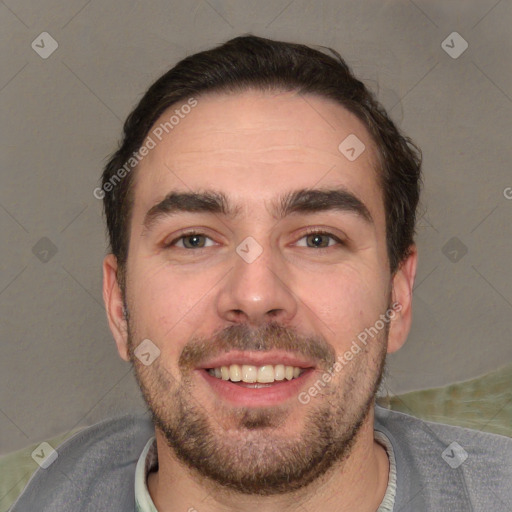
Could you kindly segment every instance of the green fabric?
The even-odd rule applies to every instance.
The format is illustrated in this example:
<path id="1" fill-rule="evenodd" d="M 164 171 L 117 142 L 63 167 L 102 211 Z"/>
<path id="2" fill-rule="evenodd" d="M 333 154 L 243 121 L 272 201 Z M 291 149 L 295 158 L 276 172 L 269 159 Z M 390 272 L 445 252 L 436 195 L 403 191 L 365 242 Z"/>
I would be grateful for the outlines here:
<path id="1" fill-rule="evenodd" d="M 465 427 L 512 437 L 512 364 L 481 377 L 443 387 L 413 392 L 378 399 L 379 405 L 425 420 Z M 38 466 L 30 455 L 41 443 L 34 443 L 27 447 L 0 458 L 0 512 L 6 512 L 24 488 Z M 78 428 L 68 433 L 59 435 L 47 441 L 54 449 L 82 428 Z"/>
<path id="2" fill-rule="evenodd" d="M 31 456 L 32 452 L 41 444 L 39 441 L 19 450 L 0 457 L 0 512 L 6 512 L 15 500 L 21 493 L 32 475 L 39 466 Z M 64 434 L 61 434 L 47 441 L 55 450 L 59 445 L 84 427 L 81 427 Z"/>
<path id="3" fill-rule="evenodd" d="M 512 363 L 481 377 L 443 387 L 407 393 L 380 400 L 379 404 L 390 409 L 408 414 L 424 420 L 469 428 L 502 435 L 512 437 Z"/>

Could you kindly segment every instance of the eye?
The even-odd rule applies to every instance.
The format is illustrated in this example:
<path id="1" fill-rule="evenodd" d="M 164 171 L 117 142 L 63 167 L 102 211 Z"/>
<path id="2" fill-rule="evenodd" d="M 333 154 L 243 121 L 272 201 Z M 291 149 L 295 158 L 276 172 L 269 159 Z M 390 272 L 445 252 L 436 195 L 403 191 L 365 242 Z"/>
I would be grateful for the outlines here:
<path id="1" fill-rule="evenodd" d="M 330 244 L 329 238 L 335 241 L 339 245 L 344 245 L 343 241 L 332 233 L 320 230 L 309 230 L 300 240 L 306 239 L 306 246 L 310 248 L 321 249 L 325 249 L 332 246 L 337 244 Z M 308 243 L 314 244 L 311 247 Z"/>
<path id="2" fill-rule="evenodd" d="M 215 245 L 212 239 L 203 233 L 196 231 L 191 231 L 180 234 L 181 235 L 170 242 L 164 245 L 164 248 L 177 247 L 184 249 L 201 249 Z M 313 229 L 307 231 L 305 235 L 300 238 L 300 240 L 306 239 L 306 247 L 310 248 L 314 248 L 318 250 L 326 249 L 335 245 L 345 245 L 341 239 L 332 233 L 326 231 Z M 206 240 L 210 240 L 212 243 L 208 245 L 206 244 Z M 336 243 L 329 243 L 333 241 Z M 303 246 L 303 244 L 297 244 Z"/>
<path id="3" fill-rule="evenodd" d="M 212 240 L 204 234 L 199 232 L 194 231 L 190 231 L 182 234 L 181 235 L 165 245 L 165 248 L 176 246 L 180 248 L 189 249 L 201 249 L 207 247 L 205 244 L 205 239 Z M 179 246 L 180 241 L 183 245 Z"/>

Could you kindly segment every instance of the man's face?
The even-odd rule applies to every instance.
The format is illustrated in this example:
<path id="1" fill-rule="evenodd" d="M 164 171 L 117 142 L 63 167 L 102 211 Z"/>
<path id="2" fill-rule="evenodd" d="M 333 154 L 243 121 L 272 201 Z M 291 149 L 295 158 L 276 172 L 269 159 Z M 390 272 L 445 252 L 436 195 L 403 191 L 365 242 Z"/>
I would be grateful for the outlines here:
<path id="1" fill-rule="evenodd" d="M 391 283 L 386 248 L 384 204 L 377 181 L 375 148 L 363 124 L 342 107 L 325 99 L 293 93 L 266 93 L 249 91 L 234 95 L 207 95 L 197 98 L 197 106 L 159 142 L 142 161 L 136 175 L 127 272 L 126 299 L 129 313 L 128 332 L 129 353 L 139 383 L 157 425 L 177 457 L 204 476 L 245 493 L 273 494 L 303 487 L 349 453 L 358 429 L 370 410 L 385 358 L 387 329 L 382 329 L 361 348 L 309 401 L 299 400 L 352 345 L 362 331 L 373 326 L 390 305 Z M 207 368 L 252 362 L 255 367 L 281 364 L 301 367 L 303 373 L 295 380 L 277 381 L 259 388 L 248 387 L 211 376 Z M 208 192 L 223 193 L 234 215 L 156 207 L 170 193 Z M 342 190 L 343 208 L 321 209 L 312 197 L 282 217 L 275 208 L 283 197 L 301 189 Z M 367 148 L 352 162 L 337 148 L 349 134 L 355 134 Z M 136 347 L 146 338 L 159 348 L 161 354 L 147 367 L 133 354 Z M 168 110 L 156 124 L 169 119 L 173 112 Z M 180 239 L 190 229 L 197 234 Z M 326 234 L 307 233 L 312 228 Z"/>

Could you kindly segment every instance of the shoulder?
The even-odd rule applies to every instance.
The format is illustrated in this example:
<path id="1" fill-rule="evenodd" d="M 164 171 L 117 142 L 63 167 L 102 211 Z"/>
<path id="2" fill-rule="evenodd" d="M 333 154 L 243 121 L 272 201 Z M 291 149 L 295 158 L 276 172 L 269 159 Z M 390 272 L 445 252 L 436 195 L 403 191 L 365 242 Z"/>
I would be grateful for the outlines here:
<path id="1" fill-rule="evenodd" d="M 458 506 L 453 510 L 467 510 L 464 506 L 472 506 L 479 510 L 484 506 L 493 510 L 512 510 L 512 439 L 501 435 L 486 433 L 471 429 L 421 420 L 410 415 L 375 406 L 375 429 L 381 431 L 389 437 L 396 456 L 398 484 L 402 483 L 402 500 L 411 499 L 416 491 L 418 502 L 427 507 L 434 503 L 436 507 Z M 442 509 L 433 507 L 424 510 Z"/>
<path id="2" fill-rule="evenodd" d="M 34 473 L 11 509 L 12 512 L 27 510 L 58 510 L 62 511 L 101 510 L 107 506 L 119 510 L 133 510 L 134 494 L 134 477 L 136 463 L 147 441 L 155 432 L 148 414 L 129 414 L 105 420 L 79 431 L 56 448 L 52 457 L 48 459 L 49 464 L 42 464 Z"/>
<path id="3" fill-rule="evenodd" d="M 484 456 L 491 460 L 505 460 L 510 466 L 512 451 L 512 438 L 500 435 L 462 427 L 422 420 L 411 415 L 386 409 L 376 405 L 375 410 L 376 424 L 398 433 L 407 439 L 414 440 L 415 446 L 419 447 L 426 443 L 431 448 L 433 443 L 440 447 L 458 440 L 474 451 L 474 456 Z"/>

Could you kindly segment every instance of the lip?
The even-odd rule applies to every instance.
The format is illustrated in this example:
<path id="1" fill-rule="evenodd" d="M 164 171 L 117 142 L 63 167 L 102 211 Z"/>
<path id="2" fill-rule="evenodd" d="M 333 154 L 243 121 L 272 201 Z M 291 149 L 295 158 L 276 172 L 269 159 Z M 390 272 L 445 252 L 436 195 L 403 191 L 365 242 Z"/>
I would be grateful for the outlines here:
<path id="1" fill-rule="evenodd" d="M 273 385 L 267 387 L 257 388 L 248 388 L 210 375 L 206 369 L 200 369 L 196 370 L 210 388 L 215 394 L 234 406 L 251 407 L 258 407 L 278 405 L 293 398 L 297 398 L 301 389 L 307 385 L 315 373 L 312 368 L 307 368 L 300 376 L 289 381 L 280 381 Z"/>
<path id="2" fill-rule="evenodd" d="M 200 365 L 197 369 L 204 369 L 217 368 L 223 366 L 229 366 L 233 364 L 258 366 L 282 364 L 286 366 L 295 366 L 302 369 L 311 368 L 317 368 L 315 362 L 309 361 L 284 351 L 269 351 L 265 352 L 257 351 L 231 351 L 215 358 L 208 360 Z"/>

